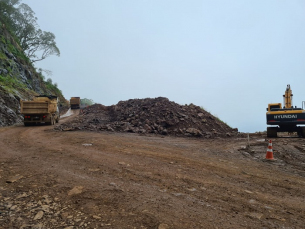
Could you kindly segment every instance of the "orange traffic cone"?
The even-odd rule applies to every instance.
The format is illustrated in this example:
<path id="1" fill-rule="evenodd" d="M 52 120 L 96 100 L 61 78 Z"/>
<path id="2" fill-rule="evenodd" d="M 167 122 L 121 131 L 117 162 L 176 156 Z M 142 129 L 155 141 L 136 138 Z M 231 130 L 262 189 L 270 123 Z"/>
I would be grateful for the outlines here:
<path id="1" fill-rule="evenodd" d="M 269 142 L 266 155 L 266 159 L 270 160 L 274 160 L 273 155 L 272 145 L 272 141 L 270 139 Z"/>

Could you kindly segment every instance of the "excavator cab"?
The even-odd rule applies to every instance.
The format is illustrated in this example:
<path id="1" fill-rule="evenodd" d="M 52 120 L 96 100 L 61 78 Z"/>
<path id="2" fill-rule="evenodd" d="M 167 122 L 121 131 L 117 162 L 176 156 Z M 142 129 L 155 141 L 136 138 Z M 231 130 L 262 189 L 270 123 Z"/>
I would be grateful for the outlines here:
<path id="1" fill-rule="evenodd" d="M 279 111 L 277 110 L 282 109 L 282 107 L 281 103 L 271 103 L 273 104 L 268 104 L 268 108 L 265 110 L 270 111 Z"/>

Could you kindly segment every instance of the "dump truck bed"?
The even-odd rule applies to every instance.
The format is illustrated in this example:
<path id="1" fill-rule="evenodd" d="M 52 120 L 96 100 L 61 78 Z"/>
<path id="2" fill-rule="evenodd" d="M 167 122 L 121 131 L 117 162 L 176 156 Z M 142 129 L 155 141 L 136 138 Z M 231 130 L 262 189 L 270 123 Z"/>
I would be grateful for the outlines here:
<path id="1" fill-rule="evenodd" d="M 34 124 L 41 123 L 45 123 L 50 125 L 54 125 L 55 123 L 59 121 L 60 116 L 59 115 L 57 104 L 57 97 L 55 96 L 37 96 L 31 101 L 25 101 L 21 100 L 20 102 L 21 108 L 21 112 L 24 116 L 24 125 L 27 126 Z"/>
<path id="2" fill-rule="evenodd" d="M 48 102 L 44 102 L 30 101 L 22 101 L 21 104 L 21 113 L 24 114 L 34 114 L 49 113 L 51 112 L 49 108 L 51 108 Z"/>
<path id="3" fill-rule="evenodd" d="M 80 107 L 80 97 L 71 97 L 70 102 L 71 109 L 79 109 Z"/>

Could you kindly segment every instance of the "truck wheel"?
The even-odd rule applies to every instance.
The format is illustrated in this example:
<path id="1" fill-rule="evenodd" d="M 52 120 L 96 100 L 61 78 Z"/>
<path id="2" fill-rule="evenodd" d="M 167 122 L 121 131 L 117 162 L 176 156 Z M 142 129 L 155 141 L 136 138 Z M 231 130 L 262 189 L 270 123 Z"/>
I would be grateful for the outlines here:
<path id="1" fill-rule="evenodd" d="M 301 137 L 305 138 L 305 127 L 301 127 L 301 131 L 300 132 L 299 137 Z"/>
<path id="2" fill-rule="evenodd" d="M 275 127 L 267 127 L 267 137 L 272 137 L 276 138 L 277 136 L 277 129 L 279 128 Z"/>
<path id="3" fill-rule="evenodd" d="M 51 117 L 50 120 L 50 122 L 45 123 L 48 125 L 53 125 L 53 117 Z"/>
<path id="4" fill-rule="evenodd" d="M 24 123 L 24 126 L 30 126 L 30 123 Z"/>

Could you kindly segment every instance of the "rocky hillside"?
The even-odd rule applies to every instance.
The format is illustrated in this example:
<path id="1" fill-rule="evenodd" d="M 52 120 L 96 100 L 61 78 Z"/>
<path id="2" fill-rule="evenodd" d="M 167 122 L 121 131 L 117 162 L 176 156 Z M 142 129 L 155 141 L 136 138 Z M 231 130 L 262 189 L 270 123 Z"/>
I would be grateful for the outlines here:
<path id="1" fill-rule="evenodd" d="M 104 106 L 100 104 L 96 104 L 83 109 L 80 116 L 76 119 L 56 127 L 57 130 L 80 130 L 103 131 L 132 132 L 133 133 L 144 133 L 166 135 L 213 138 L 218 136 L 227 137 L 237 134 L 238 130 L 232 128 L 208 112 L 198 106 L 192 104 L 188 105 L 180 105 L 163 97 L 159 97 L 157 98 L 135 99 L 131 99 L 127 101 L 120 101 L 117 105 L 109 106 Z"/>
<path id="2" fill-rule="evenodd" d="M 20 113 L 20 105 L 19 103 L 20 99 L 30 99 L 34 96 L 39 94 L 58 95 L 60 104 L 67 105 L 66 100 L 59 89 L 51 83 L 45 82 L 41 74 L 37 73 L 35 69 L 23 52 L 13 35 L 6 29 L 5 25 L 0 23 L 0 126 L 7 126 L 22 122 L 23 119 Z"/>

